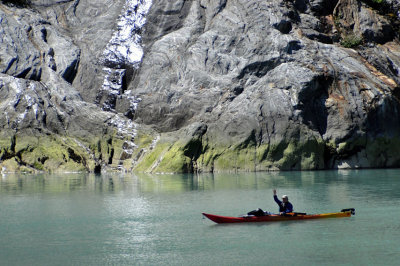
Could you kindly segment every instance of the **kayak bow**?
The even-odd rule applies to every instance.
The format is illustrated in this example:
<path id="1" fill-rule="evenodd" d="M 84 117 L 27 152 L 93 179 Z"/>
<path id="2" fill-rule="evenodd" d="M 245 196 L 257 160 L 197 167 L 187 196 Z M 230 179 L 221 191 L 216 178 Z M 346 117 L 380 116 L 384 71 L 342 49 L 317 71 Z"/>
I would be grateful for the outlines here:
<path id="1" fill-rule="evenodd" d="M 349 209 L 344 209 L 340 212 L 332 213 L 317 214 L 293 213 L 288 213 L 284 215 L 274 214 L 262 216 L 256 216 L 250 215 L 238 217 L 221 216 L 212 214 L 202 213 L 205 217 L 216 223 L 234 223 L 257 222 L 270 222 L 277 221 L 300 220 L 313 219 L 332 218 L 349 217 L 355 214 L 355 208 L 351 208 Z"/>

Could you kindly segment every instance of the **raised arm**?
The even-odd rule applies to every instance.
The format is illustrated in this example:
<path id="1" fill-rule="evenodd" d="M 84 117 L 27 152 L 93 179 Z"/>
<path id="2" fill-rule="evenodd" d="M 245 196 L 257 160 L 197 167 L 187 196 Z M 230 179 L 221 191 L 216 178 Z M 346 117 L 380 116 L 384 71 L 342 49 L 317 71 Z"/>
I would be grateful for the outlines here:
<path id="1" fill-rule="evenodd" d="M 276 189 L 274 189 L 273 192 L 274 196 L 273 197 L 276 203 L 280 206 L 282 205 L 282 203 L 278 198 L 276 194 Z"/>

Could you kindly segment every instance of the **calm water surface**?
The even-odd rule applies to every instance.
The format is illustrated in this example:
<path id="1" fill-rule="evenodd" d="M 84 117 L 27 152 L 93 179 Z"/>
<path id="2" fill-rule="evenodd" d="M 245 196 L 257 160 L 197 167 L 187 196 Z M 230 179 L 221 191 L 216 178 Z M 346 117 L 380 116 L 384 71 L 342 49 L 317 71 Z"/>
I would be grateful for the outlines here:
<path id="1" fill-rule="evenodd" d="M 333 171 L 203 175 L 105 175 L 99 176 L 79 174 L 49 175 L 2 175 L 0 182 L 0 265 L 257 265 L 398 265 L 400 258 L 400 170 L 365 170 L 361 171 Z M 332 212 L 351 207 L 356 208 L 356 215 L 350 218 L 251 224 L 217 225 L 201 217 L 201 212 L 225 215 L 240 215 L 258 207 L 274 212 L 278 209 L 272 198 L 272 188 L 277 188 L 279 195 L 287 194 L 296 211 L 311 213 Z"/>

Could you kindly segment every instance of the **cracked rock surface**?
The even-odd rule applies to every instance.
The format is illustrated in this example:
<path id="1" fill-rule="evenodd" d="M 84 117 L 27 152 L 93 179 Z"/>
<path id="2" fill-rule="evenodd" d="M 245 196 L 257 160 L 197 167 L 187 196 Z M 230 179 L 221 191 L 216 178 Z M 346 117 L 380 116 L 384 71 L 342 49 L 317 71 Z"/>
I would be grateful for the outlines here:
<path id="1" fill-rule="evenodd" d="M 397 1 L 385 1 L 381 4 L 367 0 L 265 0 L 261 1 L 233 0 L 159 0 L 155 1 L 141 0 L 118 1 L 98 0 L 33 0 L 28 7 L 0 4 L 0 109 L 6 115 L 0 118 L 2 139 L 0 161 L 4 167 L 48 170 L 56 164 L 45 151 L 39 152 L 40 145 L 18 146 L 27 134 L 38 139 L 51 137 L 65 152 L 59 155 L 60 165 L 72 168 L 78 165 L 91 171 L 108 168 L 155 172 L 298 170 L 310 169 L 400 167 L 400 86 L 399 5 Z M 107 51 L 128 51 L 130 46 L 132 52 L 116 56 Z M 127 22 L 132 27 L 129 33 L 125 32 Z"/>

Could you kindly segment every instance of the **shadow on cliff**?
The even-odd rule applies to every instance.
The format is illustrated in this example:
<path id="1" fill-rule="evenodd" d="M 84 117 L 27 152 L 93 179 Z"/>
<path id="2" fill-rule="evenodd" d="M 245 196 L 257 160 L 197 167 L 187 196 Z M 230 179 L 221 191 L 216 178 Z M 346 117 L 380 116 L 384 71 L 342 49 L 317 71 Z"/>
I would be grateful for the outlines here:
<path id="1" fill-rule="evenodd" d="M 300 115 L 304 123 L 311 129 L 318 132 L 322 136 L 326 133 L 327 127 L 328 112 L 325 103 L 329 96 L 328 90 L 332 85 L 334 79 L 331 77 L 323 75 L 317 76 L 310 82 L 304 86 L 299 94 L 299 105 L 297 106 L 298 110 L 302 110 Z"/>

